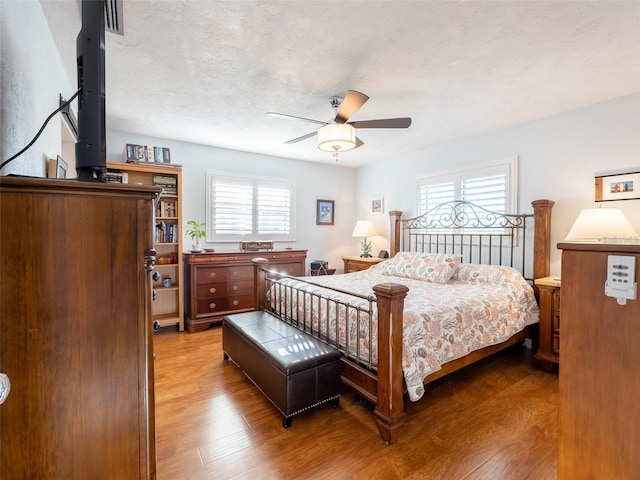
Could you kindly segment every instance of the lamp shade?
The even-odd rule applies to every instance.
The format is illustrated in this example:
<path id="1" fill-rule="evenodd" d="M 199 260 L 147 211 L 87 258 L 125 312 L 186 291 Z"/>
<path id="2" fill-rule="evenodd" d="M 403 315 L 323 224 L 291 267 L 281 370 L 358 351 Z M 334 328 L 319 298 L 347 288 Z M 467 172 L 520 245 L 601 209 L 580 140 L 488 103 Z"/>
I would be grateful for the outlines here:
<path id="1" fill-rule="evenodd" d="M 347 123 L 343 124 L 329 124 L 322 127 L 317 131 L 318 149 L 331 152 L 346 151 L 355 148 L 356 142 L 355 128 Z"/>
<path id="2" fill-rule="evenodd" d="M 358 220 L 352 234 L 352 237 L 366 237 L 378 235 L 375 230 L 371 221 L 367 220 Z"/>
<path id="3" fill-rule="evenodd" d="M 640 241 L 638 234 L 634 229 L 620 209 L 614 208 L 595 208 L 582 210 L 568 234 L 565 240 L 569 242 L 584 243 L 636 243 Z"/>

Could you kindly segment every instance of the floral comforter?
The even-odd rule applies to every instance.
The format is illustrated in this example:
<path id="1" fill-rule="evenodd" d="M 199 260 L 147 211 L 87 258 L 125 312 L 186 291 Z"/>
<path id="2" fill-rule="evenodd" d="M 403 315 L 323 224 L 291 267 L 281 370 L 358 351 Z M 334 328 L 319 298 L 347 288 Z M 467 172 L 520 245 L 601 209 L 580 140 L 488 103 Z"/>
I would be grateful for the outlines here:
<path id="1" fill-rule="evenodd" d="M 503 342 L 528 325 L 539 321 L 539 312 L 532 288 L 516 270 L 509 267 L 465 264 L 456 265 L 452 276 L 444 283 L 420 280 L 406 276 L 389 275 L 394 272 L 383 262 L 366 270 L 345 275 L 309 277 L 309 281 L 364 295 L 372 295 L 372 286 L 379 283 L 392 282 L 405 285 L 410 289 L 405 301 L 403 317 L 403 371 L 410 399 L 416 402 L 424 393 L 423 381 L 425 377 L 441 368 L 443 364 L 486 346 Z M 316 330 L 323 331 L 343 345 L 348 337 L 349 350 L 364 358 L 372 354 L 373 364 L 377 363 L 377 326 L 375 310 L 372 323 L 358 321 L 356 312 L 348 309 L 326 308 L 321 301 L 296 300 L 301 295 L 272 297 L 272 302 L 291 302 L 291 296 L 295 299 L 287 308 L 297 310 L 299 314 L 314 316 L 310 321 Z M 317 293 L 325 289 L 304 284 L 305 278 L 284 280 L 284 282 Z M 334 298 L 346 298 L 343 294 L 326 291 L 322 293 Z M 356 300 L 360 305 L 366 304 L 365 300 Z"/>

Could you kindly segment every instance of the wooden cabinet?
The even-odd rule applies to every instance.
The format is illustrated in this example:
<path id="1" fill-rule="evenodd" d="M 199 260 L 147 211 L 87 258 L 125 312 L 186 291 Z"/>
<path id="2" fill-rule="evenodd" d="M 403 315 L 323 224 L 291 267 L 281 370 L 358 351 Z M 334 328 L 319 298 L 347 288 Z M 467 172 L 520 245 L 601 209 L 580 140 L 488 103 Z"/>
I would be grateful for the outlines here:
<path id="1" fill-rule="evenodd" d="M 153 286 L 156 296 L 153 306 L 153 318 L 162 327 L 176 325 L 180 331 L 184 331 L 184 293 L 182 243 L 182 169 L 177 165 L 107 162 L 108 172 L 115 174 L 125 174 L 125 181 L 131 185 L 151 185 L 163 187 L 162 193 L 156 204 L 155 211 L 155 225 L 154 236 L 157 253 L 156 268 L 157 273 L 154 277 Z"/>
<path id="2" fill-rule="evenodd" d="M 342 257 L 344 264 L 344 273 L 349 273 L 359 271 L 366 270 L 372 266 L 385 260 L 384 258 L 372 257 L 346 256 Z"/>
<path id="3" fill-rule="evenodd" d="M 153 202 L 160 189 L 65 180 L 0 177 L 0 370 L 11 378 L 11 392 L 0 408 L 0 476 L 4 479 L 155 479 L 155 453 L 151 302 L 151 271 L 153 267 Z"/>
<path id="4" fill-rule="evenodd" d="M 534 357 L 539 367 L 549 371 L 559 364 L 560 340 L 560 317 L 561 295 L 561 285 L 560 278 L 554 277 L 547 277 L 534 280 L 537 287 L 539 294 L 540 315 L 539 334 L 539 347 Z"/>
<path id="5" fill-rule="evenodd" d="M 562 363 L 559 369 L 559 443 L 558 480 L 589 479 L 605 479 L 628 480 L 638 478 L 640 459 L 637 448 L 640 443 L 640 383 L 637 378 L 640 365 L 640 352 L 638 337 L 640 330 L 640 299 L 628 300 L 622 306 L 616 299 L 605 295 L 608 255 L 635 256 L 635 281 L 640 280 L 640 245 L 604 244 L 593 245 L 561 243 L 557 246 L 562 250 L 562 335 L 560 339 Z"/>
<path id="6" fill-rule="evenodd" d="M 247 252 L 185 253 L 187 307 L 186 318 L 187 332 L 192 333 L 206 329 L 213 323 L 221 322 L 226 314 L 250 311 L 256 309 L 254 269 L 252 261 L 255 258 L 265 258 L 269 260 L 269 268 L 294 276 L 303 276 L 305 272 L 306 250 L 287 250 L 283 251 Z"/>

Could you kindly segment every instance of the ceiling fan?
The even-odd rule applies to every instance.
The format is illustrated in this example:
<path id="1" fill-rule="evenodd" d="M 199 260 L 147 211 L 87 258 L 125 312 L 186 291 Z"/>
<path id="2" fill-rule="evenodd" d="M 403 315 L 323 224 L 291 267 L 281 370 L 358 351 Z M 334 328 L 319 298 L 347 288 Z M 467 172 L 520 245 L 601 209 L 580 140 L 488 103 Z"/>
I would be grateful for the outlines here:
<path id="1" fill-rule="evenodd" d="M 338 161 L 340 152 L 350 150 L 361 146 L 365 143 L 355 135 L 355 128 L 408 128 L 411 124 L 411 117 L 409 117 L 356 121 L 347 121 L 370 99 L 367 95 L 350 89 L 344 98 L 337 96 L 330 97 L 329 101 L 335 112 L 334 118 L 328 122 L 274 112 L 266 112 L 268 116 L 291 119 L 295 119 L 322 125 L 317 131 L 286 141 L 286 144 L 296 143 L 317 135 L 318 148 L 324 151 L 333 152 L 333 157 Z"/>

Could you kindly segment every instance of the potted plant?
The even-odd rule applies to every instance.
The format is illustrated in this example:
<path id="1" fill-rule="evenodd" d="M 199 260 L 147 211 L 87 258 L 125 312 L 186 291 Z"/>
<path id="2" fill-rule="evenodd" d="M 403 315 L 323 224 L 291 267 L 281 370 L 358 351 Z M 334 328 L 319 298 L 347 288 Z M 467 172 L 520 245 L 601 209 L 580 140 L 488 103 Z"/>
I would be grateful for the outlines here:
<path id="1" fill-rule="evenodd" d="M 191 237 L 192 241 L 192 251 L 197 252 L 202 251 L 202 247 L 200 243 L 200 239 L 205 237 L 206 233 L 204 229 L 204 222 L 199 222 L 195 220 L 191 220 L 186 223 L 192 228 L 186 229 L 185 235 Z"/>

